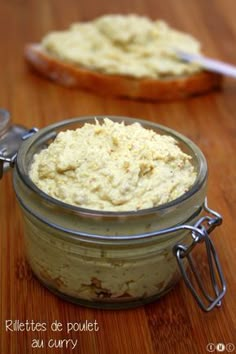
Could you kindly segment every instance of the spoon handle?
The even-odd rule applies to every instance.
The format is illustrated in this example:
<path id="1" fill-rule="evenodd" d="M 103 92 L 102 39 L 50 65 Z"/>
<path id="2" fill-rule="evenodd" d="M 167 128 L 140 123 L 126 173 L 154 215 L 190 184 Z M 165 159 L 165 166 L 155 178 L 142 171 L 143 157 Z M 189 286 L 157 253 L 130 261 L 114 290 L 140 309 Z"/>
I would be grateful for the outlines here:
<path id="1" fill-rule="evenodd" d="M 218 60 L 213 59 L 203 56 L 189 53 L 178 50 L 176 50 L 176 53 L 178 57 L 185 61 L 189 62 L 193 62 L 199 64 L 203 67 L 210 71 L 216 72 L 221 74 L 235 78 L 236 78 L 236 66 L 228 64 Z"/>

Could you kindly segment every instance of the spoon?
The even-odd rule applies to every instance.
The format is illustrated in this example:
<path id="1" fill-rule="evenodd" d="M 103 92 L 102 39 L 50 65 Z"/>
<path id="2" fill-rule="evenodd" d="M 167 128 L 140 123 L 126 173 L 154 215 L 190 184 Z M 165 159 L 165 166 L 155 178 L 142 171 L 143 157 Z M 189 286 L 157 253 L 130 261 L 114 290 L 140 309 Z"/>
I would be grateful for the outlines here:
<path id="1" fill-rule="evenodd" d="M 175 50 L 176 55 L 181 59 L 184 61 L 192 63 L 196 63 L 200 65 L 204 68 L 210 71 L 218 73 L 235 78 L 236 78 L 236 66 L 225 63 L 221 61 L 210 58 L 200 55 L 184 52 L 186 51 L 179 50 Z"/>

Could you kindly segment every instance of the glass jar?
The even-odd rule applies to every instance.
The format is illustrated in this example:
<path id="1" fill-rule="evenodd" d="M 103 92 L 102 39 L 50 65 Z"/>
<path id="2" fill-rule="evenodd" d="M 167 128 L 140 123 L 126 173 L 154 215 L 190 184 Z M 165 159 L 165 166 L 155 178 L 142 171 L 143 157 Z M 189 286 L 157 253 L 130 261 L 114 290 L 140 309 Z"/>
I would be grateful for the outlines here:
<path id="1" fill-rule="evenodd" d="M 109 309 L 133 307 L 153 301 L 169 291 L 181 279 L 181 272 L 189 288 L 186 266 L 190 252 L 197 243 L 208 237 L 208 230 L 211 231 L 219 221 L 220 216 L 213 211 L 213 217 L 203 217 L 204 211 L 204 201 L 206 196 L 207 174 L 207 163 L 200 149 L 191 141 L 175 131 L 148 121 L 122 117 L 109 116 L 113 121 L 129 123 L 139 122 L 144 128 L 153 130 L 160 134 L 170 135 L 174 137 L 183 151 L 190 155 L 197 175 L 194 185 L 185 194 L 173 201 L 157 207 L 138 211 L 116 212 L 95 211 L 66 204 L 47 195 L 32 182 L 29 176 L 29 169 L 35 154 L 49 145 L 60 131 L 77 128 L 88 122 L 95 123 L 94 117 L 77 118 L 56 123 L 39 131 L 24 142 L 18 152 L 13 178 L 16 195 L 23 212 L 25 241 L 27 259 L 36 277 L 50 290 L 65 299 L 84 306 Z M 222 277 L 222 289 L 216 291 L 216 297 L 209 306 L 202 305 L 192 290 L 192 292 L 201 307 L 207 311 L 219 303 L 225 292 L 225 283 Z M 207 220 L 209 228 L 205 228 L 202 222 Z M 103 120 L 102 116 L 96 120 Z"/>

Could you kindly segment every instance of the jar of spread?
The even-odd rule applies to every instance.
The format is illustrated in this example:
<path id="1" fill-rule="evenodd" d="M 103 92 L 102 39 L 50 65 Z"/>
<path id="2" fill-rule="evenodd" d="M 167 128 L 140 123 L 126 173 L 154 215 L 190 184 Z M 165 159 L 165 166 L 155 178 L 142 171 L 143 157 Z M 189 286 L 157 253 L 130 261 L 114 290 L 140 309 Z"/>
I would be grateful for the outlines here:
<path id="1" fill-rule="evenodd" d="M 15 166 L 13 175 L 14 189 L 23 213 L 26 256 L 35 276 L 52 292 L 69 301 L 85 306 L 109 309 L 133 307 L 154 301 L 173 288 L 182 276 L 191 292 L 202 309 L 208 311 L 220 304 L 226 290 L 225 282 L 220 265 L 210 234 L 222 221 L 221 215 L 208 208 L 206 201 L 207 165 L 204 155 L 196 145 L 184 136 L 168 128 L 148 121 L 122 117 L 108 116 L 76 118 L 55 123 L 37 132 L 35 129 L 23 134 L 23 140 L 16 157 L 7 157 L 3 153 L 0 157 L 2 165 L 8 163 Z M 144 204 L 143 208 L 136 205 L 135 209 L 109 208 L 96 201 L 95 207 L 85 207 L 96 196 L 96 188 L 87 196 L 76 195 L 72 204 L 63 199 L 58 191 L 64 191 L 66 184 L 73 189 L 75 170 L 81 182 L 84 175 L 73 164 L 75 159 L 63 153 L 65 147 L 56 155 L 61 157 L 60 164 L 53 155 L 41 164 L 41 179 L 49 178 L 46 193 L 33 178 L 33 166 L 38 157 L 70 131 L 75 131 L 89 125 L 97 125 L 98 131 L 107 117 L 110 122 L 122 124 L 129 127 L 135 123 L 145 129 L 161 136 L 166 136 L 175 141 L 184 156 L 190 158 L 194 177 L 188 189 L 173 199 L 157 205 Z M 192 259 L 192 251 L 200 242 L 206 245 L 213 295 L 207 292 Z M 56 192 L 51 178 L 55 171 L 60 175 L 56 176 L 60 188 Z M 197 286 L 201 294 L 190 280 L 189 270 L 195 275 Z M 85 176 L 84 184 L 89 178 L 93 181 L 94 174 Z M 95 160 L 102 160 L 94 149 Z M 87 164 L 90 155 L 83 152 Z M 155 187 L 150 189 L 155 195 Z M 84 170 L 88 173 L 88 164 Z M 79 156 L 75 151 L 73 156 Z M 84 146 L 78 147 L 83 151 Z M 129 198 L 133 202 L 135 197 Z M 70 139 L 69 146 L 73 145 Z M 119 188 L 119 182 L 115 191 Z"/>

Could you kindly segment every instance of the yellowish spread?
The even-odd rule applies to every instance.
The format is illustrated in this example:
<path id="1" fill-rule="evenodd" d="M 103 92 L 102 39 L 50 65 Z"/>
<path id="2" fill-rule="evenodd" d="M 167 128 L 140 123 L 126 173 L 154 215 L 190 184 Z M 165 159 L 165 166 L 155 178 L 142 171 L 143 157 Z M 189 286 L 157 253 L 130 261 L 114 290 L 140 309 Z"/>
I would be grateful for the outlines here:
<path id="1" fill-rule="evenodd" d="M 161 78 L 171 76 L 178 76 L 191 74 L 202 70 L 197 64 L 191 63 L 184 63 L 176 56 L 174 50 L 177 49 L 197 54 L 200 54 L 200 45 L 198 41 L 188 34 L 173 29 L 166 23 L 160 20 L 152 21 L 148 18 L 135 15 L 106 15 L 89 22 L 82 22 L 74 24 L 67 30 L 51 32 L 43 38 L 42 45 L 45 51 L 63 61 L 89 69 L 108 74 L 116 74 L 140 78 Z"/>
<path id="2" fill-rule="evenodd" d="M 87 123 L 82 127 L 75 130 L 69 130 L 59 133 L 54 141 L 45 149 L 35 155 L 30 171 L 30 176 L 34 183 L 47 194 L 66 203 L 89 209 L 111 211 L 127 211 L 144 209 L 154 207 L 173 200 L 185 193 L 194 183 L 196 176 L 194 169 L 191 163 L 191 157 L 184 153 L 178 146 L 174 138 L 167 135 L 160 135 L 152 130 L 146 129 L 138 122 L 128 125 L 105 118 L 101 123 L 95 120 L 94 124 Z"/>

